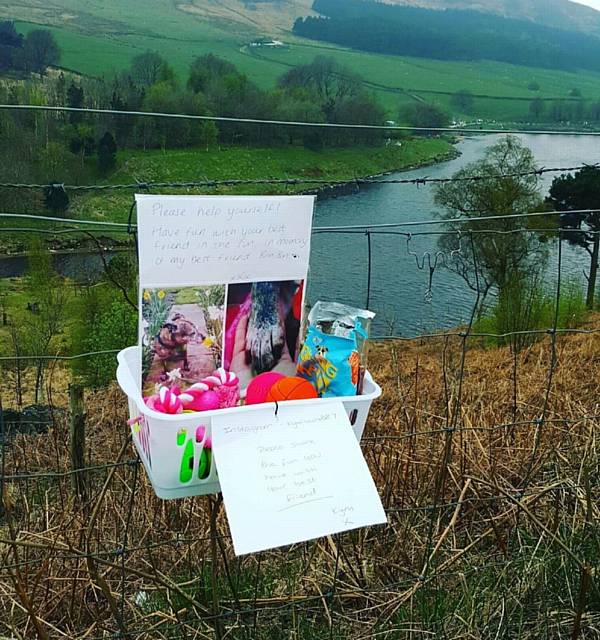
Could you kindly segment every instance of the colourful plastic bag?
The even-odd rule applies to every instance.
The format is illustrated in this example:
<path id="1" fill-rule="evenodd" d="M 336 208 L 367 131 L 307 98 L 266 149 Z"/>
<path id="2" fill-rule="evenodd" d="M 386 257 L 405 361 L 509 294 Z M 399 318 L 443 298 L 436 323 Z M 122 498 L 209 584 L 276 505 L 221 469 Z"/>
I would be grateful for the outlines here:
<path id="1" fill-rule="evenodd" d="M 358 322 L 356 327 L 348 332 L 347 337 L 326 334 L 313 326 L 309 327 L 305 341 L 300 353 L 297 370 L 297 375 L 311 382 L 317 391 L 320 397 L 342 397 L 356 395 L 359 377 L 360 360 L 358 338 L 365 339 L 366 334 Z"/>

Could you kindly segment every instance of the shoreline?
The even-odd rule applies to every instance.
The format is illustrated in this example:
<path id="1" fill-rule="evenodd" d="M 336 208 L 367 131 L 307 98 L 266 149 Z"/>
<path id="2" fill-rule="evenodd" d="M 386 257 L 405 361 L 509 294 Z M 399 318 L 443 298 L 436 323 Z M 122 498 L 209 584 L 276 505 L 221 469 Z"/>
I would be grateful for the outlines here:
<path id="1" fill-rule="evenodd" d="M 450 146 L 448 150 L 426 159 L 408 164 L 402 167 L 360 176 L 356 179 L 371 180 L 376 180 L 390 175 L 412 171 L 425 167 L 439 164 L 458 158 L 461 154 L 456 148 L 457 139 L 448 142 Z M 81 238 L 71 240 L 63 238 L 51 238 L 47 244 L 52 255 L 73 255 L 97 252 L 98 247 L 95 242 Z M 314 195 L 318 201 L 349 195 L 356 193 L 357 186 L 354 180 L 339 184 L 324 185 L 311 189 L 300 189 L 295 193 L 302 195 Z M 97 241 L 101 243 L 104 252 L 123 251 L 131 242 L 129 235 L 122 239 L 112 235 L 110 230 L 103 230 L 103 235 L 97 236 Z M 27 252 L 24 244 L 13 245 L 15 251 L 10 251 L 9 246 L 0 247 L 0 261 L 23 258 L 27 257 Z M 373 185 L 361 185 L 361 188 L 367 188 Z"/>
<path id="2" fill-rule="evenodd" d="M 461 154 L 454 146 L 452 149 L 440 155 L 421 162 L 413 163 L 400 169 L 393 169 L 375 174 L 364 176 L 359 176 L 357 180 L 376 180 L 394 174 L 407 172 L 422 168 L 439 164 L 458 158 Z M 341 184 L 335 185 L 324 185 L 314 189 L 304 190 L 300 192 L 303 195 L 315 195 L 318 201 L 345 195 L 351 195 L 356 192 L 357 186 L 355 182 L 352 181 Z M 367 188 L 372 185 L 360 185 L 360 188 Z"/>

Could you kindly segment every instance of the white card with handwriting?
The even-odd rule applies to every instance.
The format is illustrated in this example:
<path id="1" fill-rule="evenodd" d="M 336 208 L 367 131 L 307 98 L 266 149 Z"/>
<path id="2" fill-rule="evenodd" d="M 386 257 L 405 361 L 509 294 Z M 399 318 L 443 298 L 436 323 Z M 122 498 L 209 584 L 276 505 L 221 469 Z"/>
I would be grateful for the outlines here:
<path id="1" fill-rule="evenodd" d="M 374 483 L 341 401 L 322 403 L 317 401 L 312 405 L 293 406 L 281 403 L 276 417 L 274 404 L 265 405 L 259 410 L 226 413 L 212 418 L 213 450 L 236 555 L 242 555 L 291 544 L 361 527 L 385 523 L 387 519 Z"/>
<path id="2" fill-rule="evenodd" d="M 182 196 L 137 194 L 136 198 L 140 272 L 140 280 L 143 287 L 172 287 L 269 281 L 303 280 L 306 276 L 309 262 L 314 196 Z"/>

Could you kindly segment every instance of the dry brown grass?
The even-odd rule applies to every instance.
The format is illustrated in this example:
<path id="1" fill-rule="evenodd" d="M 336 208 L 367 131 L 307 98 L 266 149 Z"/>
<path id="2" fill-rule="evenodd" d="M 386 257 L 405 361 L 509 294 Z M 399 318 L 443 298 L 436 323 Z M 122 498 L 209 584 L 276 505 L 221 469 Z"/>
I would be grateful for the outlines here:
<path id="1" fill-rule="evenodd" d="M 4 487 L 5 514 L 0 523 L 0 636 L 94 638 L 122 629 L 126 637 L 332 638 L 540 638 L 570 638 L 580 624 L 582 637 L 599 637 L 598 594 L 587 567 L 598 555 L 598 457 L 596 436 L 600 382 L 600 334 L 557 336 L 555 365 L 551 380 L 552 336 L 545 337 L 515 359 L 508 349 L 485 349 L 470 339 L 463 367 L 462 337 L 372 345 L 371 371 L 385 391 L 374 407 L 362 445 L 390 517 L 388 525 L 235 560 L 223 511 L 217 513 L 217 537 L 211 550 L 209 511 L 217 504 L 204 497 L 163 503 L 155 498 L 141 468 L 130 464 L 88 472 L 88 499 L 76 499 L 68 476 L 9 480 Z M 86 397 L 89 465 L 113 464 L 134 458 L 125 424 L 127 406 L 117 388 Z M 5 452 L 5 475 L 68 469 L 68 430 L 65 417 L 57 414 L 56 426 L 46 436 L 20 436 Z M 55 390 L 53 403 L 64 406 L 65 398 Z M 600 328 L 596 317 L 587 328 Z"/>

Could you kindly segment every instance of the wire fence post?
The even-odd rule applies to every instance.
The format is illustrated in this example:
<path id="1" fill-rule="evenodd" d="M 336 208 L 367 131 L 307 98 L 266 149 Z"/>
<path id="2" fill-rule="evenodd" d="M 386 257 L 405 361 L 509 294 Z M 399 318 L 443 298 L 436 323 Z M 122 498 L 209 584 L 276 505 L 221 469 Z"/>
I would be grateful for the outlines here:
<path id="1" fill-rule="evenodd" d="M 222 621 L 220 615 L 220 606 L 218 588 L 218 567 L 217 540 L 218 536 L 217 523 L 218 516 L 223 496 L 219 495 L 215 498 L 209 495 L 208 498 L 210 530 L 211 568 L 211 585 L 212 607 L 212 613 L 214 617 L 214 624 L 215 640 L 221 640 L 223 636 Z"/>
<path id="2" fill-rule="evenodd" d="M 86 491 L 86 481 L 83 469 L 85 466 L 85 416 L 83 386 L 76 384 L 70 384 L 69 389 L 70 413 L 70 453 L 72 470 L 76 472 L 72 474 L 72 487 L 74 491 L 80 499 L 85 499 Z"/>
<path id="3" fill-rule="evenodd" d="M 372 269 L 372 256 L 371 235 L 371 231 L 366 231 L 368 256 L 367 257 L 368 262 L 367 265 L 367 285 L 366 300 L 366 304 L 365 308 L 369 309 L 371 297 L 371 291 Z"/>

